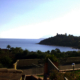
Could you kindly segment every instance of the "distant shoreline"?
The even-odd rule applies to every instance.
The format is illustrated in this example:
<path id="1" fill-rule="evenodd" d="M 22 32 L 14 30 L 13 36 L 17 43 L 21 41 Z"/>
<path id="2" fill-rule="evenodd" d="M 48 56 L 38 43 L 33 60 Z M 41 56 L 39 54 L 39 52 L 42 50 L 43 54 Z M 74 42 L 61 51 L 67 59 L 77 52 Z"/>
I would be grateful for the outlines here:
<path id="1" fill-rule="evenodd" d="M 58 46 L 69 47 L 73 49 L 80 49 L 80 37 L 77 37 L 72 35 L 62 34 L 64 35 L 60 34 L 56 33 L 58 34 L 56 36 L 45 39 L 39 42 L 38 44 L 49 45 L 54 46 Z"/>
<path id="2" fill-rule="evenodd" d="M 61 52 L 72 51 L 80 51 L 77 49 L 73 49 L 70 47 L 63 46 L 61 47 L 57 45 L 50 45 L 40 44 L 38 43 L 42 40 L 31 40 L 25 39 L 27 40 L 22 39 L 24 40 L 20 39 L 18 40 L 10 39 L 12 40 L 6 39 L 2 40 L 1 38 L 0 41 L 0 47 L 3 49 L 5 49 L 7 45 L 10 45 L 15 48 L 17 47 L 21 47 L 24 51 L 26 49 L 30 51 L 34 51 L 41 50 L 43 52 L 48 51 L 46 50 L 51 50 L 49 51 L 54 50 L 57 48 L 60 49 Z"/>
<path id="3" fill-rule="evenodd" d="M 43 45 L 54 46 L 66 47 L 68 47 L 74 49 L 79 49 L 79 48 L 67 46 L 63 46 L 57 45 L 51 45 L 47 44 L 35 43 L 38 44 Z"/>

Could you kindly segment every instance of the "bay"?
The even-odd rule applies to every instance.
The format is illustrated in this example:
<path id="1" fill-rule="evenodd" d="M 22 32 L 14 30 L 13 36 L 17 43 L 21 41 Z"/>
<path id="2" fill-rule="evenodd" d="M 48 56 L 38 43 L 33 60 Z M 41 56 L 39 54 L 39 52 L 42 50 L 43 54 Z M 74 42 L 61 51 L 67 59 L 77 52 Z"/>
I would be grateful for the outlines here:
<path id="1" fill-rule="evenodd" d="M 48 51 L 55 50 L 56 48 L 60 49 L 61 52 L 65 51 L 63 52 L 70 51 L 79 51 L 79 49 L 73 49 L 70 47 L 56 46 L 52 46 L 46 45 L 36 44 L 38 43 L 43 39 L 2 39 L 1 37 L 0 42 L 0 48 L 5 49 L 6 49 L 7 45 L 10 45 L 12 47 L 21 47 L 24 51 L 26 49 L 30 51 L 35 51 L 39 50 L 43 52 L 47 51 L 50 50 Z"/>

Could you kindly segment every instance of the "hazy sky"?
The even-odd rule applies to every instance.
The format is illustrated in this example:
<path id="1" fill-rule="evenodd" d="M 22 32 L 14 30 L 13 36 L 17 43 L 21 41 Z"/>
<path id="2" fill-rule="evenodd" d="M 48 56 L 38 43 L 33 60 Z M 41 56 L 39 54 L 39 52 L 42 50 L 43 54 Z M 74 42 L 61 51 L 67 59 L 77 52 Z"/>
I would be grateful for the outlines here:
<path id="1" fill-rule="evenodd" d="M 56 33 L 65 34 L 63 33 L 71 34 L 75 35 L 80 36 L 80 0 L 0 0 L 0 38 L 40 38 L 44 37 L 48 36 L 47 37 L 56 35 Z"/>

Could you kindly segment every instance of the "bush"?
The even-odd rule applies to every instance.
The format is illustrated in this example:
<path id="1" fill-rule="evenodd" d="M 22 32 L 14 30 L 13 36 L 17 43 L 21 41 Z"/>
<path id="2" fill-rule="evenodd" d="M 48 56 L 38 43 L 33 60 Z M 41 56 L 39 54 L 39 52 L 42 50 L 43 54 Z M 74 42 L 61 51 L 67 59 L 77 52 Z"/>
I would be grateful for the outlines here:
<path id="1" fill-rule="evenodd" d="M 57 58 L 53 55 L 50 55 L 50 54 L 45 57 L 45 62 L 48 62 L 48 58 L 53 62 L 59 62 Z"/>
<path id="2" fill-rule="evenodd" d="M 0 68 L 3 68 L 3 66 L 0 62 Z"/>
<path id="3" fill-rule="evenodd" d="M 80 80 L 80 76 L 77 76 L 75 73 L 71 72 L 61 73 L 56 70 L 52 70 L 52 71 L 49 76 L 50 79 L 53 80 L 64 80 L 64 76 L 65 77 L 69 80 Z"/>
<path id="4" fill-rule="evenodd" d="M 0 58 L 0 63 L 4 65 L 2 66 L 9 67 L 11 65 L 12 61 L 12 60 L 9 56 L 5 56 Z"/>
<path id="5" fill-rule="evenodd" d="M 54 70 L 50 73 L 49 78 L 52 80 L 64 80 L 64 75 L 63 74 L 58 72 L 57 70 Z"/>
<path id="6" fill-rule="evenodd" d="M 72 72 L 67 72 L 63 75 L 66 77 L 70 80 L 74 80 L 75 74 Z"/>

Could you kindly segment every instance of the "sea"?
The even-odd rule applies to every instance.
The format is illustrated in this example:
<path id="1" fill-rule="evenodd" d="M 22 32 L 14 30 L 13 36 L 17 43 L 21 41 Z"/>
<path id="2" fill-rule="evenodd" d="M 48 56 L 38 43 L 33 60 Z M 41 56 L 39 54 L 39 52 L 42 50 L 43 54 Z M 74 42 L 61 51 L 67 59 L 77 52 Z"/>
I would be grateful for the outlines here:
<path id="1" fill-rule="evenodd" d="M 21 47 L 24 51 L 26 49 L 30 51 L 35 51 L 39 50 L 43 52 L 47 51 L 50 50 L 48 51 L 55 50 L 56 48 L 60 49 L 61 52 L 72 51 L 79 51 L 79 49 L 74 49 L 70 47 L 58 46 L 54 46 L 46 45 L 36 44 L 38 43 L 42 40 L 44 39 L 4 39 L 0 38 L 0 48 L 2 49 L 6 49 L 8 44 L 9 45 L 12 47 Z"/>

